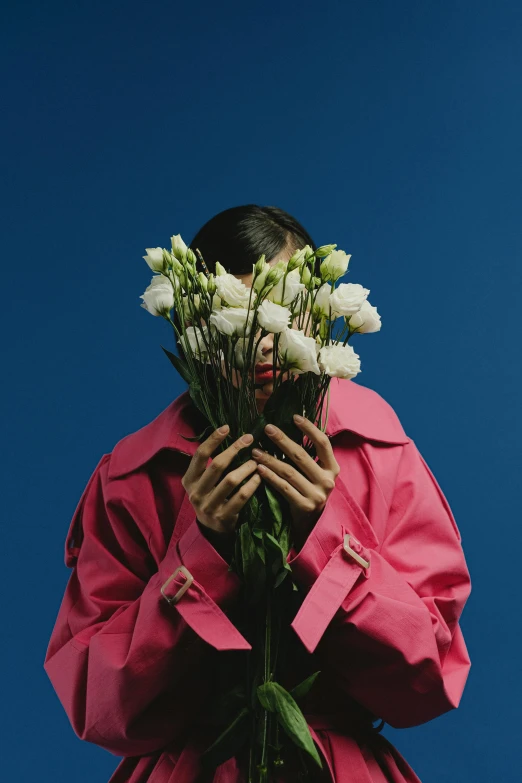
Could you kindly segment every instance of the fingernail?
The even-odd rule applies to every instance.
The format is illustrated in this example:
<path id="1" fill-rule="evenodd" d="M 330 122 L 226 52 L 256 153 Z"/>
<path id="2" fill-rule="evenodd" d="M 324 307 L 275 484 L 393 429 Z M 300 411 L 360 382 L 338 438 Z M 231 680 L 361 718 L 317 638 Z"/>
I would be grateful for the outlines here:
<path id="1" fill-rule="evenodd" d="M 253 435 L 251 434 L 246 434 L 241 437 L 241 441 L 246 444 L 248 444 L 252 442 L 253 440 Z"/>
<path id="2" fill-rule="evenodd" d="M 305 420 L 304 419 L 301 415 L 295 414 L 294 414 L 293 418 L 296 423 L 301 423 Z"/>
<path id="3" fill-rule="evenodd" d="M 252 456 L 255 457 L 260 457 L 262 456 L 262 452 L 259 449 L 255 448 L 252 451 Z"/>
<path id="4" fill-rule="evenodd" d="M 269 424 L 265 426 L 265 432 L 268 434 L 273 434 L 276 432 L 276 428 L 273 425 Z"/>
<path id="5" fill-rule="evenodd" d="M 224 425 L 218 429 L 218 433 L 219 432 L 222 434 L 227 434 L 225 433 L 229 430 L 229 426 L 228 425 Z"/>

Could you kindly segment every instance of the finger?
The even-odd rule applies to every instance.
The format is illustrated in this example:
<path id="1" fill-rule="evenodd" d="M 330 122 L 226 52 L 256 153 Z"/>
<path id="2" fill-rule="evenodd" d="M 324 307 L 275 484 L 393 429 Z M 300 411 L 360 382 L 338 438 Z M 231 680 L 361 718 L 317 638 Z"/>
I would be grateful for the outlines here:
<path id="1" fill-rule="evenodd" d="M 258 470 L 263 476 L 263 468 L 266 467 L 276 474 L 282 479 L 285 480 L 299 492 L 303 496 L 320 501 L 320 494 L 317 490 L 315 484 L 309 481 L 306 477 L 290 464 L 279 459 L 265 452 L 261 452 L 255 448 L 252 455 L 259 463 Z"/>
<path id="2" fill-rule="evenodd" d="M 261 477 L 256 472 L 230 499 L 224 506 L 225 513 L 228 515 L 238 514 L 239 512 L 254 493 L 261 482 Z"/>
<path id="3" fill-rule="evenodd" d="M 316 426 L 315 424 L 305 417 L 301 417 L 302 421 L 296 420 L 294 415 L 294 420 L 296 424 L 315 445 L 317 454 L 319 458 L 319 464 L 323 469 L 331 471 L 336 476 L 338 475 L 340 468 L 335 457 L 329 437 Z"/>
<path id="4" fill-rule="evenodd" d="M 239 467 L 227 474 L 217 485 L 211 494 L 207 496 L 208 498 L 206 505 L 211 508 L 216 508 L 220 505 L 226 502 L 227 498 L 231 496 L 242 481 L 257 469 L 257 464 L 255 460 L 249 460 Z"/>
<path id="5" fill-rule="evenodd" d="M 312 483 L 316 484 L 320 482 L 322 477 L 322 468 L 315 461 L 305 450 L 305 449 L 289 437 L 281 430 L 273 425 L 266 425 L 273 427 L 274 432 L 269 432 L 265 427 L 265 433 L 276 443 L 286 456 L 288 456 L 297 467 L 309 478 Z"/>
<path id="6" fill-rule="evenodd" d="M 199 445 L 193 455 L 188 468 L 184 476 L 184 483 L 190 484 L 198 480 L 205 469 L 209 458 L 228 435 L 229 429 L 228 425 L 223 425 L 223 427 L 217 429 L 206 439 Z M 224 432 L 220 431 L 224 428 Z"/>
<path id="7" fill-rule="evenodd" d="M 285 479 L 264 465 L 257 468 L 263 479 L 265 479 L 286 498 L 291 505 L 303 511 L 312 511 L 315 507 L 315 503 L 302 494 Z"/>
<path id="8" fill-rule="evenodd" d="M 207 463 L 210 455 L 205 459 L 205 451 L 201 459 L 204 460 L 203 468 L 197 477 L 198 485 L 197 492 L 202 496 L 212 491 L 221 478 L 225 470 L 230 464 L 240 450 L 245 448 L 252 443 L 254 437 L 250 434 L 245 434 L 238 439 L 222 452 L 216 456 L 207 467 Z"/>

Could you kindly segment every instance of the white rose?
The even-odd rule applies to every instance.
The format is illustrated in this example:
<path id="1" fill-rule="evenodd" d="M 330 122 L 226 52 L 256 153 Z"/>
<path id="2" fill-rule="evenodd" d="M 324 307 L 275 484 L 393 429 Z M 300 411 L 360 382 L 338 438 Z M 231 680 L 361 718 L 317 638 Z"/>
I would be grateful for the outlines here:
<path id="1" fill-rule="evenodd" d="M 329 317 L 330 309 L 330 296 L 332 292 L 332 286 L 328 283 L 324 283 L 318 290 L 315 296 L 313 313 L 317 317 Z"/>
<path id="2" fill-rule="evenodd" d="M 139 305 L 155 316 L 167 315 L 174 306 L 174 293 L 171 282 L 164 275 L 157 275 L 152 278 L 151 282 L 141 297 L 144 301 Z"/>
<path id="3" fill-rule="evenodd" d="M 253 317 L 253 311 L 245 308 L 233 307 L 213 311 L 210 317 L 210 324 L 221 333 L 230 336 L 249 336 L 251 329 Z"/>
<path id="4" fill-rule="evenodd" d="M 214 280 L 216 287 L 217 293 L 219 297 L 231 306 L 240 308 L 248 306 L 251 289 L 246 287 L 242 281 L 228 273 L 217 275 Z M 252 294 L 252 305 L 254 301 L 254 294 Z"/>
<path id="5" fill-rule="evenodd" d="M 318 361 L 321 371 L 332 377 L 347 378 L 354 378 L 360 371 L 360 362 L 359 355 L 355 353 L 353 347 L 333 344 L 320 349 L 318 357 Z"/>
<path id="6" fill-rule="evenodd" d="M 164 263 L 163 250 L 160 246 L 155 248 L 146 248 L 147 255 L 143 257 L 148 265 L 152 271 L 157 272 L 161 272 L 164 268 Z"/>
<path id="7" fill-rule="evenodd" d="M 179 260 L 185 259 L 186 254 L 187 250 L 187 246 L 182 239 L 180 234 L 171 237 L 172 251 L 175 257 Z"/>
<path id="8" fill-rule="evenodd" d="M 278 346 L 278 353 L 280 362 L 283 367 L 290 369 L 297 374 L 302 374 L 306 372 L 312 372 L 316 374 L 320 374 L 320 369 L 317 362 L 317 355 L 320 348 L 314 338 L 305 336 L 304 330 L 297 330 L 288 328 L 280 334 Z"/>
<path id="9" fill-rule="evenodd" d="M 320 266 L 320 271 L 321 279 L 325 282 L 330 281 L 334 282 L 341 277 L 347 272 L 349 261 L 352 255 L 348 255 L 342 250 L 335 250 L 323 260 Z"/>
<path id="10" fill-rule="evenodd" d="M 267 293 L 267 298 L 273 302 L 282 306 L 289 305 L 300 292 L 304 290 L 305 286 L 300 280 L 300 269 L 297 268 L 287 274 L 285 278 L 284 274 L 276 285 Z M 284 286 L 284 298 L 283 295 L 283 284 Z"/>
<path id="11" fill-rule="evenodd" d="M 191 353 L 195 359 L 205 363 L 210 363 L 208 356 L 207 346 L 211 338 L 208 326 L 190 326 L 186 328 L 186 337 L 181 333 L 179 341 L 184 349 L 185 353 Z M 207 344 L 205 343 L 206 338 Z"/>
<path id="12" fill-rule="evenodd" d="M 274 333 L 279 333 L 288 327 L 291 316 L 290 310 L 266 299 L 265 299 L 257 310 L 258 324 L 269 332 Z"/>
<path id="13" fill-rule="evenodd" d="M 353 283 L 342 283 L 333 291 L 329 298 L 332 312 L 332 318 L 336 318 L 340 315 L 351 316 L 359 310 L 370 291 L 359 284 Z"/>
<path id="14" fill-rule="evenodd" d="M 243 352 L 247 353 L 249 338 L 239 338 L 236 343 L 234 349 L 234 360 L 235 366 L 239 369 L 243 369 L 244 365 L 243 356 Z M 264 363 L 264 356 L 260 344 L 258 344 L 256 354 L 253 364 Z"/>
<path id="15" fill-rule="evenodd" d="M 381 316 L 377 313 L 377 308 L 373 306 L 366 300 L 365 300 L 358 312 L 351 316 L 349 322 L 349 326 L 350 330 L 357 330 L 358 333 L 367 333 L 376 332 L 381 329 Z"/>

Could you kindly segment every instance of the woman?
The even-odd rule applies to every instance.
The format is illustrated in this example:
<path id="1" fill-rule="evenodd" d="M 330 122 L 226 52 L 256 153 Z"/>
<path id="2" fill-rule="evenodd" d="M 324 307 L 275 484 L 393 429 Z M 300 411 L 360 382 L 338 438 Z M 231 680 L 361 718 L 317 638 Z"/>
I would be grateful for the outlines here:
<path id="1" fill-rule="evenodd" d="M 232 758 L 210 773 L 201 766 L 201 754 L 216 735 L 207 710 L 225 661 L 235 667 L 252 648 L 234 623 L 240 586 L 237 575 L 227 569 L 238 512 L 262 480 L 285 492 L 290 505 L 295 543 L 288 557 L 301 599 L 289 621 L 293 631 L 285 687 L 316 671 L 321 671 L 302 708 L 323 761 L 323 770 L 305 779 L 339 783 L 414 782 L 420 779 L 380 731 L 384 721 L 395 727 L 416 726 L 458 707 L 471 664 L 458 621 L 471 589 L 458 526 L 435 478 L 390 405 L 373 390 L 348 380 L 332 379 L 327 437 L 306 419 L 299 426 L 317 444 L 318 463 L 277 430 L 271 435 L 294 462 L 257 455 L 223 479 L 234 453 L 250 444 L 239 441 L 217 456 L 225 434 L 216 429 L 202 444 L 184 439 L 202 430 L 187 391 L 178 397 L 149 424 L 123 438 L 101 458 L 83 492 L 71 522 L 65 545 L 66 564 L 73 569 L 43 663 L 77 735 L 123 758 L 109 783 L 241 783 L 246 780 L 242 756 Z M 250 205 L 223 211 L 203 226 L 189 246 L 200 249 L 210 269 L 216 260 L 249 285 L 252 266 L 262 252 L 272 264 L 313 240 L 296 220 L 280 209 Z M 277 781 L 291 783 L 301 777 L 294 757 L 278 770 Z M 276 362 L 270 334 L 261 342 L 262 363 Z M 256 392 L 260 411 L 273 388 L 260 384 Z"/>

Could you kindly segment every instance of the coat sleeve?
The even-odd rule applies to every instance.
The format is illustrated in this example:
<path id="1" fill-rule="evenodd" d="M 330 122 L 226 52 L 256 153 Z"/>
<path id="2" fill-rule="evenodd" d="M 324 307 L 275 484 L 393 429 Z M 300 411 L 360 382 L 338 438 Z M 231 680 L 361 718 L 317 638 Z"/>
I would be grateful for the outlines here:
<path id="1" fill-rule="evenodd" d="M 331 493 L 321 516 L 299 552 L 292 549 L 288 560 L 296 581 L 304 590 L 305 598 L 291 625 L 310 653 L 315 650 L 325 666 L 334 671 L 337 685 L 375 715 L 396 728 L 415 726 L 430 720 L 458 706 L 470 668 L 470 660 L 458 620 L 471 591 L 471 582 L 461 544 L 461 537 L 451 510 L 433 474 L 412 440 L 402 449 L 383 545 L 374 549 L 362 545 L 352 534 L 362 511 L 344 485 Z M 333 535 L 324 535 L 324 531 L 335 531 Z"/>
<path id="2" fill-rule="evenodd" d="M 202 666 L 209 649 L 251 649 L 250 645 L 228 618 L 225 610 L 235 600 L 239 584 L 238 577 L 200 532 L 196 524 L 190 525 L 177 542 L 169 544 L 164 558 L 157 566 L 138 527 L 122 506 L 107 499 L 107 472 L 110 456 L 104 454 L 84 490 L 73 517 L 68 539 L 74 526 L 81 522 L 81 543 L 74 553 L 74 566 L 65 591 L 45 657 L 44 667 L 78 737 L 101 746 L 118 756 L 142 755 L 161 749 L 178 737 L 191 718 L 191 709 L 196 708 L 202 677 Z M 187 570 L 170 579 L 181 565 Z M 66 543 L 66 562 L 72 563 Z M 178 593 L 178 601 L 170 602 Z"/>

